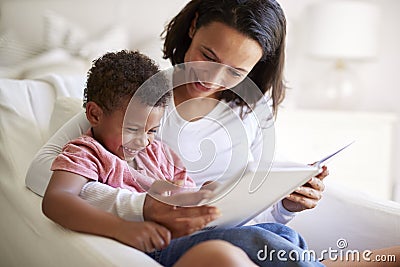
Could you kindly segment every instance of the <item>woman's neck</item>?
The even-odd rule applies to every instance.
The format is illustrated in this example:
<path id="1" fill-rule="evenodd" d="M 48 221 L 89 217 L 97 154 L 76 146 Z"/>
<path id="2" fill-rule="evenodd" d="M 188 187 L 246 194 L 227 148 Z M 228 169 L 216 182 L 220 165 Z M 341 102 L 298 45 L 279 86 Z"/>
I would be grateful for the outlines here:
<path id="1" fill-rule="evenodd" d="M 195 121 L 200 119 L 211 112 L 215 108 L 219 101 L 216 95 L 209 96 L 205 97 L 198 97 L 194 98 L 188 95 L 184 87 L 186 85 L 182 85 L 174 89 L 173 93 L 174 101 L 175 106 L 178 113 L 182 118 L 188 121 Z"/>

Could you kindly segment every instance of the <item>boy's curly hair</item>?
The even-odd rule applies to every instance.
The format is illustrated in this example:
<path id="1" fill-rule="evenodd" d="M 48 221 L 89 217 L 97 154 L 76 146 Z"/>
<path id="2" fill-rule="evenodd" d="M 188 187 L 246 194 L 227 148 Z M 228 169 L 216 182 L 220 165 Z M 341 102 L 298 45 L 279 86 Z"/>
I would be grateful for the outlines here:
<path id="1" fill-rule="evenodd" d="M 155 62 L 146 56 L 136 51 L 123 50 L 118 52 L 110 52 L 93 61 L 92 68 L 88 71 L 87 78 L 86 87 L 84 91 L 84 102 L 83 106 L 86 107 L 87 102 L 92 101 L 101 107 L 107 115 L 116 110 L 123 109 L 134 94 L 139 98 L 141 102 L 150 106 L 160 107 L 165 107 L 171 94 L 167 87 L 167 81 L 163 75 L 157 76 L 157 79 L 152 79 L 145 88 L 138 91 L 138 88 L 154 75 L 158 73 L 159 69 Z"/>

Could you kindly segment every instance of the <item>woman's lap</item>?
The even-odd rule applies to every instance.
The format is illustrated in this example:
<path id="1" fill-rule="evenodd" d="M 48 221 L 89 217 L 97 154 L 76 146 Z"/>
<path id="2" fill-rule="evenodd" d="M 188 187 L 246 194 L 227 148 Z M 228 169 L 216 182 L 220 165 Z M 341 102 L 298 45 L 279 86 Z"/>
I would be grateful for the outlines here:
<path id="1" fill-rule="evenodd" d="M 265 223 L 252 226 L 244 226 L 225 229 L 219 229 L 201 232 L 200 233 L 172 240 L 170 245 L 165 249 L 148 254 L 164 266 L 171 266 L 188 250 L 195 245 L 208 240 L 224 240 L 234 245 L 239 247 L 246 252 L 250 259 L 260 266 L 324 266 L 318 262 L 294 260 L 294 262 L 290 259 L 301 259 L 302 252 L 307 249 L 305 241 L 300 235 L 290 228 L 284 225 L 275 223 Z M 291 251 L 291 257 L 288 256 Z"/>

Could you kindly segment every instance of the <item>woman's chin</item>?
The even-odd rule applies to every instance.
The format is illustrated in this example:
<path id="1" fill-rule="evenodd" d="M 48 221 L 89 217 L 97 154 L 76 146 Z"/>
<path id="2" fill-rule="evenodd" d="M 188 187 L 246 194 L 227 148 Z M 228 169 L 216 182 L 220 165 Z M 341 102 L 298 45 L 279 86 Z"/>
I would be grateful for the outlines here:
<path id="1" fill-rule="evenodd" d="M 203 85 L 199 82 L 195 82 L 195 83 L 188 84 L 188 88 L 189 94 L 193 97 L 208 97 L 214 95 L 217 91 L 221 91 L 217 89 L 223 89 L 221 88 L 210 88 Z"/>

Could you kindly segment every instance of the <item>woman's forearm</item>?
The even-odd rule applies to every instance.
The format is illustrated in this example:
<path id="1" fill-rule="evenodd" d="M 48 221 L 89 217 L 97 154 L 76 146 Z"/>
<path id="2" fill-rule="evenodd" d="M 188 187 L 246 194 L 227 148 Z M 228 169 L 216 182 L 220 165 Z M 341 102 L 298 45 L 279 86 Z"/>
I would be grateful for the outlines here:
<path id="1" fill-rule="evenodd" d="M 132 192 L 126 189 L 114 188 L 106 184 L 98 182 L 90 182 L 84 185 L 80 193 L 80 197 L 92 205 L 100 209 L 114 214 L 125 220 L 130 221 L 143 221 L 143 207 L 146 195 L 145 193 L 140 193 Z"/>
<path id="2" fill-rule="evenodd" d="M 25 180 L 26 186 L 38 195 L 43 196 L 52 174 L 50 167 L 57 155 L 61 153 L 62 147 L 68 142 L 78 137 L 90 127 L 90 126 L 83 111 L 75 116 L 60 128 L 39 151 L 31 163 L 27 172 Z"/>

